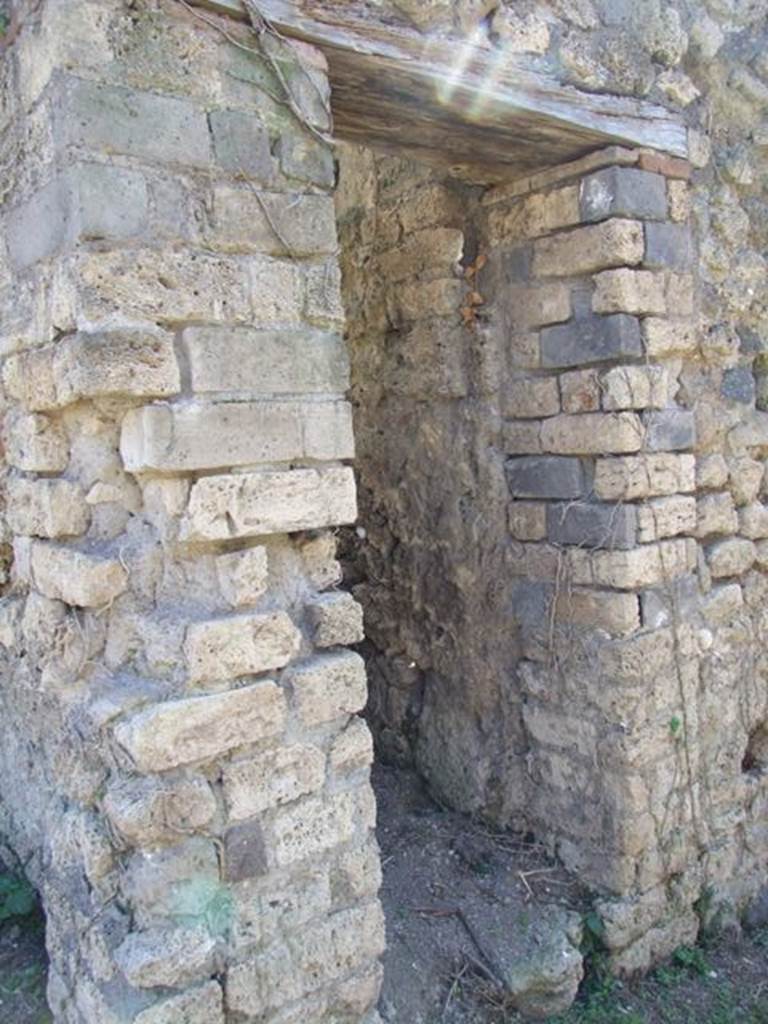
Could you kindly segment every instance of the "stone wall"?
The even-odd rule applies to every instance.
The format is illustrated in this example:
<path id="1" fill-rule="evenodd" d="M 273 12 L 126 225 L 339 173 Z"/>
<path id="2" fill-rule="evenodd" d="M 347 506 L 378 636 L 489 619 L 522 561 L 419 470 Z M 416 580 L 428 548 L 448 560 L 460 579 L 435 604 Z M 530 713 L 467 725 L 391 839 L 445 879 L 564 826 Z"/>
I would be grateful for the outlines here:
<path id="1" fill-rule="evenodd" d="M 373 1020 L 383 937 L 369 772 L 371 740 L 358 712 L 367 692 L 362 658 L 345 647 L 362 638 L 360 607 L 340 590 L 332 527 L 356 518 L 351 432 L 332 197 L 333 158 L 319 137 L 330 128 L 323 59 L 308 49 L 280 42 L 267 61 L 234 46 L 174 3 L 51 0 L 17 6 L 20 29 L 2 59 L 4 202 L 0 267 L 6 464 L 3 473 L 5 540 L 13 544 L 13 565 L 2 603 L 1 765 L 3 830 L 43 894 L 51 965 L 49 997 L 56 1022 L 120 1024 Z M 281 99 L 275 61 L 294 90 L 296 113 Z"/>

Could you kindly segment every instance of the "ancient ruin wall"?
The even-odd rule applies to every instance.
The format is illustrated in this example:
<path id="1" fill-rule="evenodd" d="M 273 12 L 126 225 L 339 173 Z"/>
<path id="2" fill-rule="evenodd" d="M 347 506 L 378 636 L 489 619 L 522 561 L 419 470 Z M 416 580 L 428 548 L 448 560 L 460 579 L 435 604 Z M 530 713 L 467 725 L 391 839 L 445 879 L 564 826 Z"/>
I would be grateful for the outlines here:
<path id="1" fill-rule="evenodd" d="M 2 55 L 4 203 L 0 266 L 6 464 L 3 475 L 5 537 L 13 543 L 13 563 L 2 605 L 1 764 L 3 833 L 43 892 L 51 963 L 49 999 L 57 1024 L 172 1024 L 176 1022 L 369 1020 L 377 997 L 383 929 L 376 893 L 379 878 L 367 728 L 354 714 L 366 700 L 363 660 L 344 646 L 362 638 L 361 609 L 337 588 L 339 574 L 330 527 L 356 518 L 351 432 L 332 197 L 333 159 L 321 136 L 330 128 L 324 64 L 315 52 L 276 41 L 261 58 L 236 47 L 174 3 L 50 2 L 18 5 L 13 41 Z M 294 109 L 280 98 L 281 80 L 293 81 Z"/>

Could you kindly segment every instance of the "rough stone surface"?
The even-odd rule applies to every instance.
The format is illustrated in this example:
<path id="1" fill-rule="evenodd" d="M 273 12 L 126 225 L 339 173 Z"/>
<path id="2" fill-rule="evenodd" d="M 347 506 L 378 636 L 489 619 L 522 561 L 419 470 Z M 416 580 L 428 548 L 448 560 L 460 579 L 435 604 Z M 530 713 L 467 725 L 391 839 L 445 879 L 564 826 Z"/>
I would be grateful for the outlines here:
<path id="1" fill-rule="evenodd" d="M 636 357 L 642 355 L 642 345 L 639 322 L 635 318 L 622 313 L 574 320 L 566 324 L 545 328 L 541 333 L 541 355 L 542 365 L 548 367 L 568 367 L 618 359 L 625 356 Z"/>

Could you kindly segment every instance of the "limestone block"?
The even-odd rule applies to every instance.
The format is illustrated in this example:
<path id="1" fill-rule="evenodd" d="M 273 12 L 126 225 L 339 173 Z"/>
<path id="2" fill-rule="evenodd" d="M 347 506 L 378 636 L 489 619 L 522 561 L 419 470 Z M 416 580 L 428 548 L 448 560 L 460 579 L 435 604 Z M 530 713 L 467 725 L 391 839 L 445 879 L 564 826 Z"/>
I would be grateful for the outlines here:
<path id="1" fill-rule="evenodd" d="M 131 410 L 123 419 L 120 446 L 125 468 L 132 472 L 151 470 L 178 471 L 305 459 L 323 460 L 353 458 L 354 452 L 350 406 L 343 401 L 264 401 L 260 402 L 193 403 L 175 406 L 158 404 Z"/>
<path id="2" fill-rule="evenodd" d="M 580 497 L 588 491 L 588 484 L 582 462 L 576 458 L 567 458 L 552 456 L 525 456 L 506 460 L 506 473 L 511 495 L 516 498 L 559 498 L 563 499 Z"/>
<path id="3" fill-rule="evenodd" d="M 345 729 L 336 736 L 331 746 L 329 754 L 329 763 L 332 771 L 338 774 L 350 773 L 364 769 L 368 769 L 373 760 L 373 740 L 369 727 L 363 718 L 355 716 L 350 720 Z"/>
<path id="4" fill-rule="evenodd" d="M 186 512 L 181 525 L 181 537 L 185 540 L 218 540 L 281 533 L 287 533 L 355 522 L 357 515 L 355 484 L 352 468 L 332 467 L 325 469 L 303 469 L 209 476 L 196 481 L 192 488 Z"/>
<path id="5" fill-rule="evenodd" d="M 580 185 L 580 199 L 581 219 L 591 222 L 602 220 L 609 217 L 624 217 L 663 220 L 667 215 L 666 183 L 661 175 L 629 167 L 608 167 L 584 178 Z"/>
<path id="6" fill-rule="evenodd" d="M 693 316 L 694 310 L 694 302 L 695 286 L 692 274 L 677 273 L 670 271 L 666 271 L 666 299 L 667 307 L 670 311 L 674 311 L 677 315 L 689 318 Z"/>
<path id="7" fill-rule="evenodd" d="M 566 234 L 557 234 L 534 242 L 533 271 L 536 276 L 566 276 L 590 273 L 614 266 L 635 265 L 642 261 L 644 248 L 642 224 L 634 220 L 612 219 L 596 225 L 578 228 Z"/>
<path id="8" fill-rule="evenodd" d="M 647 317 L 642 323 L 646 354 L 651 358 L 656 358 L 679 354 L 691 354 L 697 350 L 699 341 L 697 326 L 686 319 L 669 319 L 658 317 Z M 680 310 L 669 304 L 670 309 L 680 314 Z"/>
<path id="9" fill-rule="evenodd" d="M 508 383 L 504 395 L 504 410 L 506 415 L 521 418 L 540 418 L 557 414 L 560 410 L 560 398 L 556 377 L 528 377 L 512 380 Z"/>
<path id="10" fill-rule="evenodd" d="M 109 605 L 127 586 L 127 574 L 119 560 L 41 540 L 27 540 L 19 537 L 14 545 L 17 564 L 21 575 L 47 597 L 75 606 L 96 608 Z"/>
<path id="11" fill-rule="evenodd" d="M 666 298 L 666 283 L 663 276 L 644 270 L 635 270 L 627 268 L 602 271 L 594 277 L 595 289 L 592 300 L 592 307 L 595 313 L 615 313 L 622 312 L 639 315 L 662 314 L 667 313 Z"/>
<path id="12" fill-rule="evenodd" d="M 203 921 L 213 900 L 220 895 L 221 885 L 217 846 L 210 836 L 178 836 L 176 844 L 158 849 L 133 851 L 124 858 L 120 881 L 120 891 L 124 904 L 131 907 L 134 926 L 140 929 L 159 927 L 171 922 Z"/>
<path id="13" fill-rule="evenodd" d="M 134 1019 L 133 1024 L 224 1024 L 223 994 L 220 985 L 214 980 L 200 987 L 192 989 L 181 994 L 167 999 L 143 1011 Z"/>
<path id="14" fill-rule="evenodd" d="M 216 557 L 216 567 L 220 589 L 225 599 L 234 608 L 255 604 L 266 591 L 268 583 L 268 561 L 266 548 L 258 546 Z"/>
<path id="15" fill-rule="evenodd" d="M 9 480 L 7 488 L 7 520 L 10 530 L 16 535 L 56 538 L 81 535 L 87 530 L 90 520 L 90 510 L 81 488 L 66 479 L 36 479 L 16 478 Z"/>
<path id="16" fill-rule="evenodd" d="M 123 841 L 133 846 L 151 847 L 177 843 L 181 835 L 205 829 L 216 813 L 216 801 L 209 783 L 203 778 L 183 778 L 131 778 L 113 781 L 105 793 L 103 807 L 111 825 Z"/>
<path id="17" fill-rule="evenodd" d="M 732 538 L 717 542 L 707 550 L 707 560 L 711 576 L 718 578 L 739 575 L 747 571 L 754 564 L 757 552 L 754 543 L 750 540 L 743 538 Z"/>
<path id="18" fill-rule="evenodd" d="M 713 587 L 703 602 L 703 613 L 709 624 L 715 625 L 732 623 L 734 618 L 743 607 L 744 601 L 742 588 L 737 582 Z"/>
<path id="19" fill-rule="evenodd" d="M 193 685 L 205 682 L 230 680 L 244 675 L 260 673 L 287 664 L 298 650 L 300 643 L 300 634 L 285 611 L 265 615 L 241 614 L 190 624 L 187 630 L 184 647 L 189 673 L 189 680 Z"/>
<path id="20" fill-rule="evenodd" d="M 536 193 L 527 197 L 523 202 L 523 237 L 532 238 L 549 233 L 558 229 L 577 225 L 581 221 L 577 187 L 572 185 L 552 190 L 545 193 Z"/>
<path id="21" fill-rule="evenodd" d="M 142 710 L 116 725 L 114 731 L 117 742 L 130 756 L 139 771 L 146 773 L 165 770 L 193 762 L 210 760 L 232 749 L 278 735 L 282 730 L 285 718 L 285 700 L 282 692 L 272 681 L 264 680 L 254 684 L 225 692 L 161 703 Z"/>
<path id="22" fill-rule="evenodd" d="M 9 464 L 20 470 L 28 472 L 59 472 L 66 469 L 69 459 L 69 443 L 62 425 L 46 415 L 34 414 L 10 414 L 5 421 L 6 458 Z"/>
<path id="23" fill-rule="evenodd" d="M 138 988 L 172 988 L 181 987 L 210 975 L 215 968 L 216 942 L 203 927 L 189 928 L 155 929 L 129 934 L 115 952 L 115 960 L 128 981 Z"/>
<path id="24" fill-rule="evenodd" d="M 210 138 L 205 110 L 187 100 L 174 97 L 65 76 L 57 90 L 57 102 L 55 114 L 55 132 L 59 145 L 82 148 L 107 154 L 119 153 L 167 165 L 183 165 L 208 169 L 211 158 Z"/>
<path id="25" fill-rule="evenodd" d="M 541 430 L 541 438 L 544 451 L 562 454 L 595 454 L 635 452 L 642 448 L 644 433 L 642 423 L 636 414 L 629 412 L 571 415 L 562 414 L 544 421 Z"/>
<path id="26" fill-rule="evenodd" d="M 325 778 L 325 754 L 317 747 L 305 744 L 292 744 L 248 759 L 231 762 L 224 767 L 222 779 L 229 820 L 238 821 L 252 817 L 274 807 L 291 802 L 304 795 L 315 792 L 323 786 Z"/>
<path id="27" fill-rule="evenodd" d="M 664 409 L 648 413 L 645 418 L 646 430 L 646 443 L 648 448 L 653 451 L 676 451 L 693 447 L 696 441 L 694 413 L 690 411 L 679 409 Z"/>
<path id="28" fill-rule="evenodd" d="M 567 323 L 543 328 L 540 334 L 541 366 L 554 368 L 577 366 L 584 364 L 620 359 L 626 357 L 638 357 L 642 355 L 642 345 L 639 321 L 625 312 L 607 315 L 573 319 Z"/>
<path id="29" fill-rule="evenodd" d="M 545 539 L 547 532 L 547 505 L 541 502 L 513 501 L 509 508 L 508 517 L 509 533 L 518 540 L 527 540 L 532 541 Z"/>
<path id="30" fill-rule="evenodd" d="M 415 321 L 436 316 L 452 316 L 458 313 L 463 303 L 465 291 L 464 283 L 454 278 L 444 278 L 432 281 L 405 282 L 397 287 L 389 296 L 389 303 L 392 307 L 392 318 L 395 322 L 402 321 Z"/>
<path id="31" fill-rule="evenodd" d="M 571 587 L 558 595 L 555 605 L 555 618 L 560 622 L 567 622 L 581 628 L 603 630 L 611 635 L 624 636 L 640 628 L 639 598 L 633 594 Z"/>
<path id="32" fill-rule="evenodd" d="M 317 536 L 309 538 L 300 545 L 300 551 L 305 572 L 311 585 L 318 590 L 324 590 L 341 582 L 343 574 L 341 566 L 336 557 L 337 544 L 335 535 L 328 531 Z"/>
<path id="33" fill-rule="evenodd" d="M 728 492 L 704 495 L 697 500 L 697 526 L 696 535 L 701 538 L 716 534 L 732 534 L 738 532 L 739 521 L 732 497 Z"/>
<path id="34" fill-rule="evenodd" d="M 17 400 L 28 410 L 32 412 L 54 409 L 58 406 L 57 390 L 53 364 L 53 346 L 45 346 L 9 356 L 3 367 L 3 382 L 9 396 Z"/>
<path id="35" fill-rule="evenodd" d="M 333 198 L 325 195 L 275 192 L 258 192 L 252 189 L 222 185 L 214 187 L 212 222 L 204 234 L 210 248 L 230 252 L 253 252 L 296 258 L 336 253 L 338 246 Z"/>
<path id="36" fill-rule="evenodd" d="M 644 262 L 645 266 L 683 270 L 687 269 L 691 264 L 693 251 L 690 229 L 686 226 L 672 223 L 647 223 L 645 227 L 645 253 Z"/>
<path id="37" fill-rule="evenodd" d="M 256 945 L 263 945 L 284 935 L 299 932 L 309 921 L 331 912 L 331 896 L 327 867 L 321 863 L 317 868 L 310 866 L 305 870 L 289 874 L 283 882 L 273 875 L 259 881 L 252 878 L 244 885 L 236 885 L 231 888 L 232 904 L 232 943 L 239 955 L 240 950 L 251 952 Z"/>
<path id="38" fill-rule="evenodd" d="M 381 863 L 377 844 L 374 836 L 368 836 L 362 845 L 353 846 L 340 851 L 331 870 L 331 883 L 333 899 L 336 905 L 348 905 L 375 895 L 381 885 L 382 877 Z"/>
<path id="39" fill-rule="evenodd" d="M 601 391 L 598 373 L 595 369 L 571 371 L 560 375 L 559 379 L 562 407 L 564 413 L 574 414 L 599 411 L 601 402 Z"/>
<path id="40" fill-rule="evenodd" d="M 695 459 L 693 455 L 661 454 L 646 454 L 632 457 L 597 460 L 595 468 L 594 490 L 597 497 L 604 501 L 633 500 L 640 498 L 673 494 L 679 492 L 692 492 L 695 488 Z"/>
<path id="41" fill-rule="evenodd" d="M 692 570 L 696 564 L 696 546 L 694 541 L 685 539 L 674 539 L 644 545 L 625 551 L 599 551 L 591 552 L 575 548 L 568 549 L 567 570 L 575 584 L 611 587 L 622 590 L 649 587 L 671 580 Z"/>
<path id="42" fill-rule="evenodd" d="M 667 369 L 661 366 L 647 365 L 643 366 L 619 366 L 605 372 L 600 378 L 603 408 L 607 410 L 641 409 L 648 408 L 661 409 L 666 405 L 669 395 L 669 377 Z"/>
<path id="43" fill-rule="evenodd" d="M 317 596 L 306 607 L 313 633 L 314 642 L 318 648 L 358 643 L 364 639 L 363 616 L 362 606 L 348 593 L 336 592 Z"/>
<path id="44" fill-rule="evenodd" d="M 288 675 L 299 716 L 305 726 L 312 726 L 359 712 L 365 704 L 367 697 L 365 663 L 359 655 L 350 651 L 339 651 L 318 656 L 299 666 L 291 668 Z"/>
<path id="45" fill-rule="evenodd" d="M 182 341 L 189 363 L 191 389 L 198 394 L 221 392 L 248 392 L 256 394 L 344 393 L 349 385 L 349 363 L 344 344 L 340 336 L 315 330 L 295 331 L 262 331 L 244 327 L 195 326 L 186 328 L 182 334 Z"/>
<path id="46" fill-rule="evenodd" d="M 730 458 L 727 460 L 730 480 L 730 489 L 737 507 L 756 501 L 764 476 L 764 463 L 746 456 Z"/>
<path id="47" fill-rule="evenodd" d="M 335 180 L 335 162 L 331 148 L 305 134 L 284 133 L 278 139 L 275 149 L 282 173 L 287 177 L 305 181 L 326 188 L 332 187 Z"/>
<path id="48" fill-rule="evenodd" d="M 549 503 L 546 508 L 547 536 L 551 543 L 563 545 L 578 545 L 590 548 L 627 548 L 635 546 L 637 527 L 637 510 L 633 507 L 570 502 L 566 503 Z"/>
<path id="49" fill-rule="evenodd" d="M 740 509 L 739 514 L 739 532 L 745 537 L 755 540 L 768 537 L 768 507 L 759 502 L 754 502 Z"/>
<path id="50" fill-rule="evenodd" d="M 271 859 L 277 867 L 285 867 L 322 854 L 326 851 L 349 841 L 357 834 L 375 826 L 375 799 L 368 783 L 357 788 L 323 796 L 309 796 L 289 807 L 281 808 L 271 818 L 267 831 L 267 842 Z"/>
<path id="51" fill-rule="evenodd" d="M 519 369 L 535 369 L 539 367 L 540 363 L 539 336 L 538 332 L 513 332 L 508 338 L 508 354 L 509 366 Z"/>
<path id="52" fill-rule="evenodd" d="M 216 110 L 209 113 L 208 118 L 216 162 L 225 169 L 239 175 L 243 175 L 264 185 L 270 184 L 275 176 L 275 166 L 271 151 L 268 131 L 256 115 L 234 110 Z"/>
<path id="53" fill-rule="evenodd" d="M 669 214 L 672 221 L 679 223 L 686 223 L 690 216 L 691 207 L 690 196 L 690 188 L 687 182 L 682 180 L 671 180 L 667 182 L 667 195 L 669 207 Z"/>
<path id="54" fill-rule="evenodd" d="M 503 433 L 504 451 L 510 454 L 537 454 L 542 451 L 541 440 L 541 420 L 514 420 L 504 424 Z"/>
<path id="55" fill-rule="evenodd" d="M 567 321 L 572 313 L 570 290 L 567 285 L 554 282 L 549 283 L 537 286 L 529 284 L 508 287 L 504 293 L 505 304 L 509 311 L 513 330 L 518 333 L 523 333 L 537 327 Z"/>
<path id="56" fill-rule="evenodd" d="M 637 508 L 638 532 L 637 538 L 640 543 L 646 543 L 666 537 L 694 533 L 697 528 L 697 502 L 693 496 L 674 495 L 649 500 Z"/>
<path id="57" fill-rule="evenodd" d="M 698 457 L 696 465 L 696 483 L 697 489 L 708 489 L 722 487 L 727 484 L 729 475 L 728 466 L 722 454 L 712 454 Z"/>

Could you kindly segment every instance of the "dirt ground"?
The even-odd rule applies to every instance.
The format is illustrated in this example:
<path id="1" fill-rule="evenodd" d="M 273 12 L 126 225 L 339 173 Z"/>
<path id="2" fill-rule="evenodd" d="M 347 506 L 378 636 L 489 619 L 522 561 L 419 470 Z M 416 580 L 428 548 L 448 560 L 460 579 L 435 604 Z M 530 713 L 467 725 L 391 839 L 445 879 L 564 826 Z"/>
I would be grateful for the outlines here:
<path id="1" fill-rule="evenodd" d="M 399 769 L 377 767 L 374 778 L 379 804 L 379 831 L 384 873 L 382 895 L 387 919 L 388 939 L 381 1009 L 386 1024 L 518 1024 L 522 1019 L 506 1004 L 474 934 L 474 923 L 491 904 L 509 914 L 511 932 L 524 928 L 546 905 L 557 904 L 579 912 L 588 908 L 587 893 L 534 843 L 485 829 L 482 825 L 435 805 L 414 776 Z M 712 946 L 680 951 L 649 977 L 625 984 L 591 970 L 571 1011 L 549 1020 L 554 1024 L 768 1024 L 768 927 L 741 938 L 725 937 Z M 45 1003 L 46 963 L 43 920 L 39 911 L 29 916 L 0 923 L 0 1024 L 53 1024 Z"/>

